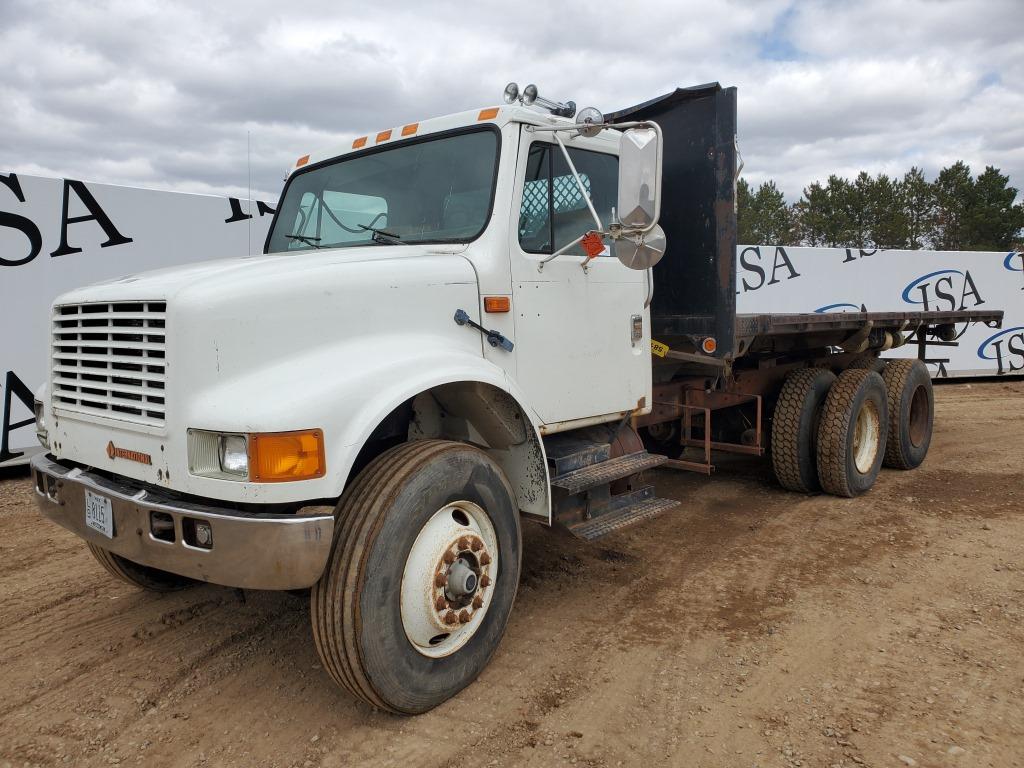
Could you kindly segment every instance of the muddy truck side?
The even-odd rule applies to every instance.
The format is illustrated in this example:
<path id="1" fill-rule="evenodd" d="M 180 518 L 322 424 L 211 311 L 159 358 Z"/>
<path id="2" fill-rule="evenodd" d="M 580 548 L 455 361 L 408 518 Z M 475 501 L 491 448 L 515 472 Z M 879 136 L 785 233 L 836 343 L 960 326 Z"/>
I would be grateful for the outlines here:
<path id="1" fill-rule="evenodd" d="M 498 647 L 517 592 L 525 521 L 589 541 L 674 509 L 680 503 L 660 498 L 642 473 L 657 466 L 712 474 L 716 451 L 766 456 L 786 490 L 854 496 L 870 490 L 882 464 L 911 470 L 925 460 L 933 424 L 932 384 L 922 362 L 878 359 L 883 350 L 932 337 L 953 340 L 957 323 L 1001 323 L 1000 312 L 953 312 L 736 315 L 736 91 L 715 84 L 685 89 L 611 115 L 550 100 L 509 83 L 504 104 L 398 126 L 299 159 L 290 171 L 262 254 L 135 275 L 78 289 L 53 304 L 50 380 L 36 396 L 37 432 L 47 451 L 32 460 L 35 494 L 43 515 L 75 533 L 110 574 L 146 591 L 178 590 L 203 581 L 245 589 L 309 590 L 314 643 L 326 671 L 341 687 L 376 708 L 409 715 L 429 710 L 474 681 Z"/>

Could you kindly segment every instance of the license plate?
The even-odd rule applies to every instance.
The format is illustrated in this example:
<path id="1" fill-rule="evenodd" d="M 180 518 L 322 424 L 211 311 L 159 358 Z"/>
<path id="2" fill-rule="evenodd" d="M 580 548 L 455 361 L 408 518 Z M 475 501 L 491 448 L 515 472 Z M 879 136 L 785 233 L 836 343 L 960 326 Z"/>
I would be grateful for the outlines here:
<path id="1" fill-rule="evenodd" d="M 110 499 L 85 489 L 85 521 L 87 526 L 112 539 L 114 534 L 112 507 Z"/>

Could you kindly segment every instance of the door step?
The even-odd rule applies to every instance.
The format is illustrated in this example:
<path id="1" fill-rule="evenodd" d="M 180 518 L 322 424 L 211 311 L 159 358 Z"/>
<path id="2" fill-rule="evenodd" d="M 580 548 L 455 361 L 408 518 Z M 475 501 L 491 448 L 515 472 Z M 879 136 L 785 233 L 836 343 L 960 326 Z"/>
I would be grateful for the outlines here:
<path id="1" fill-rule="evenodd" d="M 572 525 L 567 528 L 575 537 L 588 541 L 593 541 L 614 532 L 655 517 L 678 506 L 679 502 L 674 500 L 657 498 L 648 498 L 638 502 Z"/>
<path id="2" fill-rule="evenodd" d="M 598 462 L 554 477 L 551 481 L 552 486 L 563 490 L 569 494 L 575 494 L 643 471 L 661 465 L 667 461 L 667 456 L 653 455 L 643 452 L 638 452 Z"/>

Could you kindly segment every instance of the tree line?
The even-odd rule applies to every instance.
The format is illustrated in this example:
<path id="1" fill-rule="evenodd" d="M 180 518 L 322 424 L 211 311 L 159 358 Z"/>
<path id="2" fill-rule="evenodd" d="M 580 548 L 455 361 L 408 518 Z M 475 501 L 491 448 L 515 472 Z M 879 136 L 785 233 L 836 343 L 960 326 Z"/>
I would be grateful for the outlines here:
<path id="1" fill-rule="evenodd" d="M 861 172 L 852 181 L 832 174 L 824 184 L 816 181 L 805 188 L 798 202 L 788 205 L 783 193 L 772 180 L 763 183 L 755 190 L 742 177 L 737 184 L 738 237 L 740 243 L 895 249 L 980 250 L 985 251 L 1024 250 L 1024 203 L 1015 203 L 1018 191 L 997 168 L 989 166 L 975 178 L 966 162 L 958 161 L 940 171 L 934 181 L 928 181 L 920 168 L 913 167 L 900 178 Z"/>

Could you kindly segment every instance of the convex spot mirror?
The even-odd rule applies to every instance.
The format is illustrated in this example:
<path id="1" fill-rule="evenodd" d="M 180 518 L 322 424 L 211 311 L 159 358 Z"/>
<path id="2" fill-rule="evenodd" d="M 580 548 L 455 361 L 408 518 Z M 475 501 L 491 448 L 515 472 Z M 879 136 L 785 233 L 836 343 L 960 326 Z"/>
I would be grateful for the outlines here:
<path id="1" fill-rule="evenodd" d="M 652 229 L 644 233 L 627 234 L 613 241 L 614 253 L 621 263 L 629 268 L 637 270 L 646 270 L 656 265 L 664 255 L 666 247 L 666 237 L 660 226 L 654 225 Z"/>
<path id="2" fill-rule="evenodd" d="M 627 229 L 649 230 L 657 223 L 660 213 L 661 181 L 661 149 L 658 132 L 654 128 L 644 127 L 634 127 L 623 131 L 620 145 L 617 212 L 621 224 Z"/>

